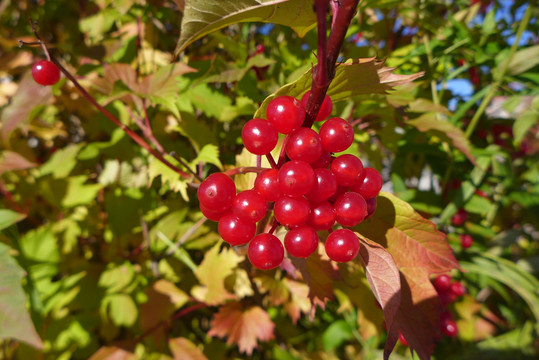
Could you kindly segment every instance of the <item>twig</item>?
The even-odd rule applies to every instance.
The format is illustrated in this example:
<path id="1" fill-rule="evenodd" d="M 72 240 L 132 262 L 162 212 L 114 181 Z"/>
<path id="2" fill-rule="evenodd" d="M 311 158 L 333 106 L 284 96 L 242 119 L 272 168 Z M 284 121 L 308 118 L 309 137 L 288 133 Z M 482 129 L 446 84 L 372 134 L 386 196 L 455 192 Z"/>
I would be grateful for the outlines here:
<path id="1" fill-rule="evenodd" d="M 201 182 L 204 180 L 194 171 L 193 171 L 187 163 L 173 151 L 168 154 L 171 156 L 176 160 L 189 172 L 199 181 Z"/>
<path id="2" fill-rule="evenodd" d="M 140 217 L 142 232 L 143 239 L 147 249 L 150 255 L 151 261 L 151 267 L 154 277 L 159 277 L 158 261 L 156 260 L 152 251 L 151 248 L 149 233 L 148 229 L 148 225 L 144 218 L 142 214 L 140 214 Z"/>
<path id="3" fill-rule="evenodd" d="M 47 60 L 51 61 L 51 58 L 48 50 L 45 44 L 42 40 L 37 32 L 36 25 L 32 19 L 33 18 L 29 18 L 29 22 L 31 27 L 31 29 L 34 35 L 38 41 L 36 42 L 39 43 L 41 45 L 43 52 L 44 52 L 47 59 Z"/>
<path id="4" fill-rule="evenodd" d="M 254 173 L 259 173 L 269 168 L 255 167 L 237 167 L 239 168 L 235 168 L 224 171 L 223 173 L 229 176 L 234 176 L 239 174 Z"/>
<path id="5" fill-rule="evenodd" d="M 277 169 L 278 169 L 278 165 L 277 164 L 273 158 L 273 157 L 269 152 L 267 155 L 266 153 L 266 157 L 272 168 Z"/>
<path id="6" fill-rule="evenodd" d="M 313 72 L 313 80 L 311 88 L 311 93 L 306 106 L 306 117 L 303 126 L 310 128 L 315 120 L 330 84 L 335 75 L 336 63 L 341 48 L 349 25 L 355 13 L 359 0 L 344 0 L 337 6 L 333 6 L 334 12 L 333 17 L 334 19 L 326 50 L 326 15 L 328 7 L 327 1 L 320 0 L 316 0 L 316 6 L 318 26 L 318 63 Z M 321 56 L 327 52 L 327 56 Z"/>
<path id="7" fill-rule="evenodd" d="M 203 217 L 199 220 L 185 232 L 172 248 L 171 248 L 165 253 L 164 257 L 167 257 L 172 255 L 178 250 L 180 246 L 184 243 L 194 234 L 197 229 L 201 226 L 208 220 L 206 217 Z"/>

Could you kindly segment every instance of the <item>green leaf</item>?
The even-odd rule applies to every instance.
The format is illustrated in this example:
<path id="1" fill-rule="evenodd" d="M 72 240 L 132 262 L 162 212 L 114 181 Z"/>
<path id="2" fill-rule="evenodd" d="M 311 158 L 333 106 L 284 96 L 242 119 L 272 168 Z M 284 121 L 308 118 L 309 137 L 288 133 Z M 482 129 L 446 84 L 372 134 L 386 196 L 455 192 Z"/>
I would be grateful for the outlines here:
<path id="1" fill-rule="evenodd" d="M 159 160 L 153 157 L 152 156 L 148 169 L 148 176 L 150 185 L 157 177 L 161 176 L 161 182 L 169 186 L 171 190 L 175 191 L 180 193 L 185 201 L 189 201 L 187 193 L 187 187 L 186 180 L 179 174 L 167 166 Z M 182 166 L 172 157 L 166 154 L 165 158 L 171 163 L 177 166 Z"/>
<path id="2" fill-rule="evenodd" d="M 214 31 L 239 22 L 268 22 L 290 26 L 302 37 L 316 24 L 316 15 L 312 8 L 312 2 L 308 0 L 238 0 L 234 1 L 206 0 L 186 0 L 184 15 L 182 22 L 180 38 L 174 52 L 176 58 L 190 44 L 196 40 Z"/>
<path id="3" fill-rule="evenodd" d="M 43 348 L 43 344 L 36 331 L 25 305 L 27 301 L 26 296 L 21 285 L 21 281 L 25 275 L 23 270 L 9 254 L 10 249 L 7 245 L 0 243 L 0 283 L 0 339 L 13 339 L 24 342 L 39 349 Z"/>
<path id="4" fill-rule="evenodd" d="M 201 150 L 198 155 L 191 163 L 192 166 L 196 166 L 200 162 L 204 163 L 208 163 L 216 165 L 219 169 L 223 170 L 223 166 L 219 158 L 219 149 L 216 145 L 210 144 L 206 144 Z"/>
<path id="5" fill-rule="evenodd" d="M 99 191 L 103 186 L 100 184 L 85 184 L 89 177 L 85 175 L 81 175 L 68 178 L 67 182 L 67 186 L 66 193 L 62 200 L 62 206 L 68 208 L 73 207 L 79 205 L 84 205 L 89 204 L 94 201 Z"/>
<path id="6" fill-rule="evenodd" d="M 423 76 L 423 72 L 410 75 L 401 75 L 393 73 L 394 68 L 384 67 L 384 61 L 377 60 L 374 58 L 365 58 L 361 59 L 351 59 L 337 66 L 335 76 L 326 94 L 335 102 L 341 101 L 354 96 L 368 94 L 385 94 L 395 86 L 405 84 Z M 273 94 L 266 98 L 255 114 L 253 118 L 265 118 L 265 114 L 267 106 L 271 100 L 277 96 L 287 95 L 299 98 L 311 88 L 312 80 L 312 70 L 308 70 L 297 80 L 282 87 Z"/>
<path id="7" fill-rule="evenodd" d="M 518 118 L 513 125 L 514 141 L 516 144 L 520 144 L 528 132 L 533 126 L 539 122 L 539 112 L 534 109 L 530 109 L 520 116 Z"/>
<path id="8" fill-rule="evenodd" d="M 64 178 L 68 176 L 77 164 L 77 155 L 81 149 L 85 145 L 82 143 L 78 144 L 71 144 L 55 152 L 48 161 L 39 168 L 40 172 L 40 176 L 44 176 L 50 174 L 56 179 Z"/>
<path id="9" fill-rule="evenodd" d="M 471 148 L 470 143 L 462 130 L 451 123 L 438 118 L 434 112 L 430 112 L 422 115 L 418 118 L 408 121 L 409 124 L 415 127 L 420 131 L 425 132 L 432 132 L 437 136 L 444 140 L 444 141 L 452 143 L 454 147 L 458 149 L 475 165 L 476 161 L 471 152 Z"/>
<path id="10" fill-rule="evenodd" d="M 12 225 L 26 218 L 26 215 L 24 214 L 17 213 L 13 211 L 6 209 L 0 209 L 0 231 L 11 226 Z"/>
<path id="11" fill-rule="evenodd" d="M 327 351 L 335 349 L 342 345 L 343 343 L 352 339 L 353 337 L 353 331 L 350 326 L 346 321 L 341 319 L 334 322 L 323 332 L 322 337 L 322 343 L 325 351 Z"/>
<path id="12" fill-rule="evenodd" d="M 514 54 L 510 61 L 507 69 L 507 73 L 511 75 L 516 75 L 524 72 L 534 67 L 539 64 L 539 45 L 535 45 L 518 51 Z M 500 71 L 504 63 L 503 60 L 498 67 L 496 71 Z"/>
<path id="13" fill-rule="evenodd" d="M 480 274 L 497 280 L 511 289 L 521 296 L 527 304 L 532 312 L 536 320 L 535 325 L 536 331 L 539 331 L 539 280 L 512 262 L 508 260 L 486 253 L 474 254 L 469 261 L 465 261 L 461 262 L 462 268 L 467 271 Z"/>
<path id="14" fill-rule="evenodd" d="M 129 327 L 134 325 L 137 319 L 138 315 L 138 309 L 133 299 L 130 295 L 124 294 L 116 294 L 107 296 L 103 300 L 102 311 L 105 311 L 112 321 L 112 323 L 118 326 L 124 326 Z"/>

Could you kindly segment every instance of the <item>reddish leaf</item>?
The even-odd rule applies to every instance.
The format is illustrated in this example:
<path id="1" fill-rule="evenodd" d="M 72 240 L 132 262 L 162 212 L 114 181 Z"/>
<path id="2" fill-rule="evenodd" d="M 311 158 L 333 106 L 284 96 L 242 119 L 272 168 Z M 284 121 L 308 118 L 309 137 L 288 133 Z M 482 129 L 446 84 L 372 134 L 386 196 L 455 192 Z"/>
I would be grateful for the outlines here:
<path id="1" fill-rule="evenodd" d="M 169 339 L 169 344 L 170 348 L 175 360 L 207 360 L 207 358 L 199 348 L 192 342 L 186 338 L 181 337 L 177 338 Z"/>
<path id="2" fill-rule="evenodd" d="M 314 253 L 306 259 L 302 259 L 296 258 L 292 259 L 292 263 L 300 272 L 304 280 L 309 287 L 309 299 L 311 300 L 313 315 L 317 305 L 324 309 L 326 300 L 334 300 L 334 295 L 333 288 L 334 282 L 340 278 L 339 271 L 335 268 L 330 260 L 325 260 L 321 258 L 320 254 Z"/>
<path id="3" fill-rule="evenodd" d="M 439 322 L 440 306 L 437 294 L 430 280 L 431 275 L 448 271 L 459 266 L 443 233 L 437 231 L 434 224 L 417 214 L 409 204 L 388 193 L 382 193 L 378 198 L 377 210 L 373 216 L 356 228 L 361 234 L 387 248 L 391 254 L 401 273 L 401 304 L 395 318 L 395 325 L 403 334 L 412 349 L 416 351 L 421 359 L 429 359 L 433 351 L 435 338 L 439 332 Z"/>
<path id="4" fill-rule="evenodd" d="M 1 132 L 3 141 L 6 141 L 13 130 L 15 130 L 22 122 L 26 121 L 35 107 L 46 104 L 52 95 L 51 87 L 37 84 L 33 79 L 29 71 L 27 72 L 21 80 L 18 90 L 11 99 L 11 103 L 2 111 L 2 118 L 1 122 L 2 126 Z"/>
<path id="5" fill-rule="evenodd" d="M 8 171 L 29 169 L 35 167 L 37 164 L 30 161 L 18 153 L 5 150 L 7 151 L 2 152 L 0 158 L 0 175 Z"/>
<path id="6" fill-rule="evenodd" d="M 138 356 L 121 348 L 117 347 L 101 347 L 98 351 L 91 356 L 89 360 L 137 360 Z"/>
<path id="7" fill-rule="evenodd" d="M 385 250 L 382 246 L 362 236 L 359 236 L 361 244 L 359 255 L 360 261 L 365 270 L 367 279 L 378 302 L 384 311 L 385 319 L 387 328 L 390 329 L 400 304 L 401 296 L 401 288 L 399 271 L 390 253 Z"/>
<path id="8" fill-rule="evenodd" d="M 275 326 L 270 317 L 263 309 L 257 306 L 250 307 L 244 311 L 241 303 L 233 302 L 221 307 L 218 313 L 214 315 L 211 328 L 207 335 L 227 338 L 227 345 L 237 344 L 241 352 L 251 355 L 253 350 L 256 346 L 258 340 L 263 341 L 271 340 L 274 336 L 273 332 Z"/>

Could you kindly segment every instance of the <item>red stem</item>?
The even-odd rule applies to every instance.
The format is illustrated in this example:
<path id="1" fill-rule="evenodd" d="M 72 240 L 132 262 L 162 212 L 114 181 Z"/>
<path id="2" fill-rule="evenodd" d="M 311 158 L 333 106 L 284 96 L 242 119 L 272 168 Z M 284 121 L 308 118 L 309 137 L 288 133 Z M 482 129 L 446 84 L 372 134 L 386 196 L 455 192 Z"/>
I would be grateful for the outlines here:
<path id="1" fill-rule="evenodd" d="M 188 178 L 190 177 L 188 173 L 184 172 L 164 158 L 159 152 L 154 149 L 141 137 L 135 132 L 125 125 L 111 113 L 97 102 L 80 84 L 55 58 L 51 57 L 50 59 L 75 86 L 84 97 L 105 116 L 124 131 L 129 137 L 155 157 L 168 167 L 176 172 L 184 178 Z"/>
<path id="2" fill-rule="evenodd" d="M 303 126 L 310 128 L 314 122 L 325 97 L 328 87 L 335 75 L 336 63 L 341 48 L 349 25 L 355 13 L 359 0 L 342 0 L 337 7 L 337 11 L 333 14 L 334 18 L 333 24 L 327 44 L 327 56 L 320 56 L 325 53 L 326 49 L 325 35 L 326 23 L 327 2 L 322 0 L 316 0 L 316 7 L 319 32 L 318 39 L 318 63 L 313 72 L 313 80 L 311 88 L 311 93 L 306 108 L 306 117 Z"/>

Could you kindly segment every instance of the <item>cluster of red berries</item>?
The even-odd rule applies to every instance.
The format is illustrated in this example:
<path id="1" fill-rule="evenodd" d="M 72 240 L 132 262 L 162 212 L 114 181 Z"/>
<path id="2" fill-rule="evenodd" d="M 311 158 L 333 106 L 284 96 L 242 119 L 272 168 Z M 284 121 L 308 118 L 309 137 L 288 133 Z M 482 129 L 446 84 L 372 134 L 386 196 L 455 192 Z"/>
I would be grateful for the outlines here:
<path id="1" fill-rule="evenodd" d="M 60 71 L 56 65 L 50 61 L 46 60 L 40 60 L 33 65 L 32 70 L 32 75 L 34 79 L 38 84 L 46 86 L 55 85 L 60 79 Z"/>
<path id="2" fill-rule="evenodd" d="M 451 337 L 455 337 L 458 333 L 458 329 L 451 313 L 447 307 L 449 304 L 454 302 L 458 297 L 462 297 L 466 292 L 464 285 L 459 281 L 453 281 L 449 275 L 444 274 L 438 276 L 433 280 L 433 284 L 439 295 L 442 306 L 446 308 L 441 312 L 440 322 L 441 330 L 444 335 Z"/>
<path id="3" fill-rule="evenodd" d="M 261 269 L 271 269 L 280 265 L 284 257 L 284 249 L 293 257 L 306 258 L 318 249 L 319 238 L 316 231 L 330 231 L 325 243 L 325 249 L 329 258 L 338 262 L 346 262 L 355 258 L 359 251 L 360 241 L 353 231 L 343 228 L 331 231 L 336 223 L 344 227 L 353 227 L 374 213 L 376 206 L 376 198 L 382 186 L 382 177 L 374 168 L 364 168 L 360 159 L 353 155 L 347 154 L 336 156 L 331 155 L 350 148 L 354 138 L 353 128 L 346 120 L 336 117 L 326 120 L 321 126 L 319 132 L 302 126 L 305 116 L 305 105 L 309 96 L 307 92 L 300 101 L 290 96 L 280 96 L 273 99 L 268 105 L 265 119 L 256 118 L 249 121 L 243 127 L 242 138 L 245 148 L 254 155 L 268 155 L 277 145 L 279 134 L 286 135 L 283 145 L 286 157 L 270 169 L 265 169 L 258 174 L 253 188 L 236 194 L 236 188 L 231 178 L 222 173 L 211 174 L 200 186 L 198 192 L 201 210 L 206 217 L 219 223 L 218 228 L 221 237 L 232 246 L 249 244 L 248 257 L 254 266 Z M 271 231 L 256 235 L 256 223 L 262 220 L 272 205 L 274 224 L 284 226 L 289 230 L 284 238 L 284 247 L 279 239 Z M 326 96 L 315 121 L 324 121 L 331 113 L 333 107 L 330 98 Z"/>

